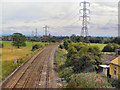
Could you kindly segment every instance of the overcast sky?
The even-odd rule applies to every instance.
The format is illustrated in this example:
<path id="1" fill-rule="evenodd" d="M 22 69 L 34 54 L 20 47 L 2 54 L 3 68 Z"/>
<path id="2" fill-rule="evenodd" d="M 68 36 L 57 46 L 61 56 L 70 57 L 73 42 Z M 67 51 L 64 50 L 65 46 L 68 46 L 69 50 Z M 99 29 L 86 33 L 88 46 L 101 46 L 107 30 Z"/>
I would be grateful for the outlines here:
<path id="1" fill-rule="evenodd" d="M 0 27 L 1 30 L 3 35 L 11 34 L 17 32 L 27 35 L 31 35 L 32 30 L 35 31 L 36 27 L 38 31 L 38 35 L 43 35 L 44 33 L 43 27 L 46 25 L 50 26 L 49 27 L 49 33 L 51 33 L 53 35 L 61 36 L 67 35 L 69 36 L 73 34 L 80 35 L 81 29 L 81 27 L 82 17 L 79 21 L 79 18 L 82 14 L 79 13 L 79 9 L 82 9 L 82 6 L 79 5 L 80 2 L 83 2 L 83 0 L 5 0 L 0 4 L 2 11 L 2 21 Z M 102 0 L 98 2 L 98 0 L 87 0 L 91 5 L 91 6 L 87 8 L 91 10 L 91 13 L 88 15 L 92 18 L 88 21 L 88 29 L 89 35 L 94 36 L 117 36 L 118 34 L 117 23 L 118 25 L 118 1 L 120 0 Z"/>

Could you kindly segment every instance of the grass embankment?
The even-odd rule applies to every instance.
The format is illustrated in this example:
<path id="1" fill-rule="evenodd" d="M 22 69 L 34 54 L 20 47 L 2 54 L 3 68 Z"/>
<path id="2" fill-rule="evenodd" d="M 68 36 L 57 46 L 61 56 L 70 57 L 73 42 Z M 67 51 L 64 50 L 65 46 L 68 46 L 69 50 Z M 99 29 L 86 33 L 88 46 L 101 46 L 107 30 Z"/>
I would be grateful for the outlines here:
<path id="1" fill-rule="evenodd" d="M 14 47 L 11 46 L 11 41 L 2 41 L 4 47 L 0 49 L 2 50 L 2 55 L 1 58 L 2 56 L 2 60 L 0 66 L 1 68 L 2 66 L 2 75 L 0 75 L 0 81 L 1 79 L 5 79 L 5 77 L 7 77 L 11 72 L 25 61 L 35 54 L 35 53 L 46 45 L 50 44 L 48 43 L 34 42 L 35 43 L 30 42 L 26 42 L 26 47 L 22 47 L 18 48 Z M 32 46 L 34 45 L 37 44 L 41 45 L 41 48 L 37 50 L 33 51 L 32 50 Z M 18 63 L 16 64 L 14 64 L 14 59 L 17 59 L 18 61 Z"/>
<path id="2" fill-rule="evenodd" d="M 108 88 L 112 87 L 110 83 L 107 82 L 107 79 L 104 75 L 100 74 L 96 74 L 95 72 L 91 73 L 93 72 L 89 73 L 74 73 L 73 69 L 71 68 L 73 67 L 66 67 L 65 64 L 66 58 L 67 60 L 66 54 L 67 52 L 63 49 L 59 49 L 57 52 L 57 56 L 55 53 L 55 61 L 57 64 L 59 75 L 60 77 L 65 79 L 67 82 L 67 83 L 66 87 L 69 88 Z"/>
<path id="3" fill-rule="evenodd" d="M 91 43 L 88 45 L 94 46 L 98 46 L 101 51 L 103 50 L 103 49 L 107 44 L 95 43 Z M 111 54 L 115 55 L 115 52 L 102 52 L 102 54 Z"/>
<path id="4" fill-rule="evenodd" d="M 101 51 L 107 44 L 95 43 L 90 43 L 91 46 L 98 46 Z"/>

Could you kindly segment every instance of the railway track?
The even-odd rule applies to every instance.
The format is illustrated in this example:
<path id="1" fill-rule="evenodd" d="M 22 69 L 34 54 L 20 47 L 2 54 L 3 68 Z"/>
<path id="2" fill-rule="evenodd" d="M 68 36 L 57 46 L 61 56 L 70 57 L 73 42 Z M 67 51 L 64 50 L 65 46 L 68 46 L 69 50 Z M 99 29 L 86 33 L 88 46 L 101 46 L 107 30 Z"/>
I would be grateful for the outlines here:
<path id="1" fill-rule="evenodd" d="M 51 82 L 52 84 L 53 76 L 51 79 L 51 75 L 53 75 L 52 71 L 53 69 L 52 64 L 55 50 L 58 44 L 54 44 L 56 45 L 50 45 L 48 46 L 37 54 L 36 56 L 32 58 L 28 61 L 22 66 L 10 77 L 2 84 L 2 88 L 12 88 L 10 89 L 19 88 L 23 88 L 21 89 L 28 88 L 53 88 Z"/>

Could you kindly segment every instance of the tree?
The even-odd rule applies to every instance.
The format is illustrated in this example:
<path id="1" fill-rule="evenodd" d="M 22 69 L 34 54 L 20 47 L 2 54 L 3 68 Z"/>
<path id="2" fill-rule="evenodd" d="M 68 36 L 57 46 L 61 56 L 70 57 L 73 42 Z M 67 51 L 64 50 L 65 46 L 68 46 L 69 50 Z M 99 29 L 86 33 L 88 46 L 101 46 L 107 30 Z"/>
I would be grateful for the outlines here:
<path id="1" fill-rule="evenodd" d="M 23 35 L 20 33 L 15 33 L 12 35 L 13 43 L 12 41 L 13 46 L 17 46 L 15 47 L 20 48 L 20 46 L 26 46 L 26 42 L 25 44 L 26 39 L 25 35 Z"/>
<path id="2" fill-rule="evenodd" d="M 66 41 L 65 40 L 63 44 L 65 49 L 67 50 L 68 48 L 69 43 Z"/>
<path id="3" fill-rule="evenodd" d="M 120 44 L 120 37 L 116 37 L 112 42 L 115 43 Z"/>
<path id="4" fill-rule="evenodd" d="M 79 72 L 77 73 L 81 72 L 85 72 L 96 71 L 100 68 L 98 68 L 100 64 L 103 64 L 103 61 L 101 59 L 101 52 L 97 46 L 90 46 L 85 43 L 79 42 L 81 43 L 72 43 L 68 45 L 68 50 L 66 51 L 68 51 L 67 55 L 67 59 L 65 63 L 66 66 L 72 66 L 75 73 L 76 71 L 76 73 Z"/>
<path id="5" fill-rule="evenodd" d="M 105 52 L 115 52 L 115 51 L 119 46 L 119 45 L 114 43 L 110 43 L 108 44 L 104 47 L 102 51 Z"/>
<path id="6" fill-rule="evenodd" d="M 60 43 L 59 48 L 63 49 L 65 47 L 61 44 Z"/>

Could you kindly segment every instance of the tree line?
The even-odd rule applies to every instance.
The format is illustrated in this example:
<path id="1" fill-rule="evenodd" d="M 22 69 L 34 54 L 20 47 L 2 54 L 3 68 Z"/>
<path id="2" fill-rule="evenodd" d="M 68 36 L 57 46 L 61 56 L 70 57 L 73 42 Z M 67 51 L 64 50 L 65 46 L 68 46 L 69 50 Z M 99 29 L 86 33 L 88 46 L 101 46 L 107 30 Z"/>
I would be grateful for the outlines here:
<path id="1" fill-rule="evenodd" d="M 74 35 L 70 36 L 70 40 L 73 42 L 79 42 L 92 43 L 105 43 L 103 44 L 110 43 L 115 43 L 120 44 L 120 37 L 93 37 L 89 36 L 87 37 L 77 36 L 73 34 Z"/>

